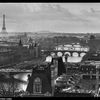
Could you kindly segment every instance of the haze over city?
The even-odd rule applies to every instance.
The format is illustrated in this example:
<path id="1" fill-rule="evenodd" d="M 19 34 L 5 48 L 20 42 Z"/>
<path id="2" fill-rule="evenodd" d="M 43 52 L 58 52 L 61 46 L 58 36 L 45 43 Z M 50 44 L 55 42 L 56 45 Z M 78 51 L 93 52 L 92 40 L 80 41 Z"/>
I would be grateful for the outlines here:
<path id="1" fill-rule="evenodd" d="M 0 27 L 2 30 L 2 15 L 5 14 L 6 16 L 6 27 L 8 32 L 33 32 L 42 31 L 59 32 L 65 32 L 65 33 L 69 32 L 77 33 L 75 32 L 81 33 L 79 32 L 85 33 L 89 32 L 100 33 L 100 3 L 0 3 Z"/>

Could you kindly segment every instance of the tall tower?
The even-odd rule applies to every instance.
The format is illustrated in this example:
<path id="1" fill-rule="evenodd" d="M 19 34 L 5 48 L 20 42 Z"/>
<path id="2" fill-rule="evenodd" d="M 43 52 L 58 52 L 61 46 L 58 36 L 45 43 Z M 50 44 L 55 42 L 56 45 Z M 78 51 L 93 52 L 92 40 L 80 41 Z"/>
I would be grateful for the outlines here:
<path id="1" fill-rule="evenodd" d="M 3 22 L 2 33 L 7 33 L 5 23 L 5 14 L 3 14 Z"/>

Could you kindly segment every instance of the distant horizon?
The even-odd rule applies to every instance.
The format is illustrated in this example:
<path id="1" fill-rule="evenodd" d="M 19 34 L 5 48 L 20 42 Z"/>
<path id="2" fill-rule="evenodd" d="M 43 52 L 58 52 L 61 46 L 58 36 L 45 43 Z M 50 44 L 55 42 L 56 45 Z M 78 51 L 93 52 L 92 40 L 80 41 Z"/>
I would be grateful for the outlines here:
<path id="1" fill-rule="evenodd" d="M 88 34 L 92 33 L 90 34 L 94 33 L 98 33 L 99 35 L 100 32 L 69 32 L 57 31 L 51 31 L 47 30 L 49 31 L 45 30 L 40 30 L 38 31 L 7 31 L 8 33 L 12 32 L 10 33 L 17 32 L 24 33 L 25 32 L 36 33 L 40 33 L 38 32 L 43 33 L 41 32 L 48 33 L 64 33 L 64 34 L 68 33 L 72 34 L 70 33 L 76 33 L 74 34 L 81 33 L 79 34 L 83 33 L 86 34 L 90 33 Z M 7 30 L 7 29 L 6 28 L 6 30 Z M 2 31 L 2 30 L 1 29 L 1 31 Z"/>
<path id="2" fill-rule="evenodd" d="M 52 33 L 65 34 L 100 34 L 100 32 L 54 32 L 48 31 L 50 32 L 42 31 L 32 31 L 34 32 L 30 31 L 14 31 L 10 32 L 6 31 L 9 33 L 29 33 L 27 32 L 32 33 L 42 33 L 40 34 L 45 33 L 49 33 L 54 34 Z"/>

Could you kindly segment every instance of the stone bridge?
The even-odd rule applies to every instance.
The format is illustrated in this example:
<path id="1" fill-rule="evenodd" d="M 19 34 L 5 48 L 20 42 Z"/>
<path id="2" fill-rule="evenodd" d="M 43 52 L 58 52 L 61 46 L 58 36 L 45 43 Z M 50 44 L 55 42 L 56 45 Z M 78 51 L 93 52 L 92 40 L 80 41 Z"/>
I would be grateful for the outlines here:
<path id="1" fill-rule="evenodd" d="M 87 51 L 76 51 L 62 50 L 47 50 L 43 51 L 43 55 L 44 54 L 47 56 L 55 56 L 53 55 L 58 56 L 64 56 L 68 54 L 68 55 L 74 57 L 72 56 L 80 57 L 84 57 L 82 56 L 86 55 Z"/>

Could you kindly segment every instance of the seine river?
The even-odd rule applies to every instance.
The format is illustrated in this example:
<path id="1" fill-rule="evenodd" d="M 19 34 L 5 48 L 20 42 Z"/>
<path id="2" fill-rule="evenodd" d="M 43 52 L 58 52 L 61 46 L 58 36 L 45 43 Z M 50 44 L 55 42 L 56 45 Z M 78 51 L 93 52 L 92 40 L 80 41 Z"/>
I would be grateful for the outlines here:
<path id="1" fill-rule="evenodd" d="M 22 82 L 18 83 L 18 89 L 20 90 L 24 90 L 25 91 L 27 87 L 28 82 L 27 79 L 27 75 L 30 74 L 31 76 L 31 73 L 18 73 L 20 74 L 15 74 L 14 77 L 15 78 L 19 80 L 25 81 L 26 83 L 23 82 L 21 83 Z M 80 57 L 70 57 L 72 58 L 68 58 L 69 62 L 79 62 L 83 59 Z"/>

